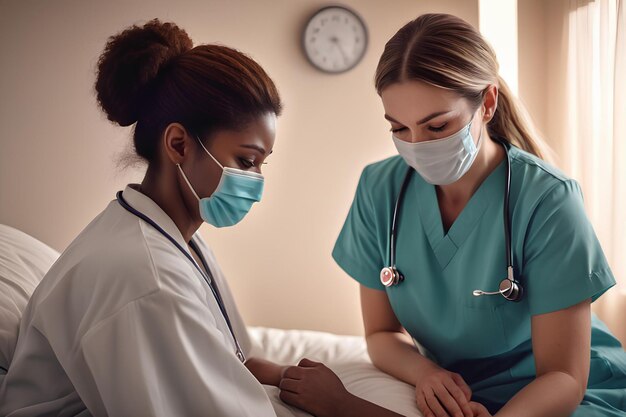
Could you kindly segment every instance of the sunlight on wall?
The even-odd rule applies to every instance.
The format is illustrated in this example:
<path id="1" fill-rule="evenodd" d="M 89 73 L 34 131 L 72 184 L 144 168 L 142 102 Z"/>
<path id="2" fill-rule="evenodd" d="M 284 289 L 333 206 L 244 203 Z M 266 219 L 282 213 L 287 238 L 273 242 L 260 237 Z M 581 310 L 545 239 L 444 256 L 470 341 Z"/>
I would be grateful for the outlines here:
<path id="1" fill-rule="evenodd" d="M 500 74 L 508 84 L 514 94 L 518 95 L 518 38 L 517 15 L 517 0 L 479 0 L 479 25 L 480 31 L 483 35 L 490 43 L 495 50 L 500 66 Z"/>

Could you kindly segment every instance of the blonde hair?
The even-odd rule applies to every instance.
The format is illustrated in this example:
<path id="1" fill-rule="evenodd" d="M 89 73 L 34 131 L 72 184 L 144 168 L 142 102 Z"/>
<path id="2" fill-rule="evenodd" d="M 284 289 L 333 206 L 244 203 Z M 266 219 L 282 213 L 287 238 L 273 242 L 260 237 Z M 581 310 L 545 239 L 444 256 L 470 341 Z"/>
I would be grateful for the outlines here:
<path id="1" fill-rule="evenodd" d="M 418 80 L 434 86 L 450 90 L 469 100 L 470 104 L 476 108 L 481 104 L 488 85 L 496 85 L 498 89 L 498 103 L 496 111 L 487 128 L 490 135 L 506 141 L 543 159 L 548 159 L 552 152 L 535 129 L 524 108 L 498 73 L 499 67 L 494 50 L 476 29 L 460 18 L 447 14 L 424 14 L 404 26 L 388 41 L 378 64 L 375 77 L 375 85 L 379 96 L 383 89 L 394 83 L 412 80 Z"/>

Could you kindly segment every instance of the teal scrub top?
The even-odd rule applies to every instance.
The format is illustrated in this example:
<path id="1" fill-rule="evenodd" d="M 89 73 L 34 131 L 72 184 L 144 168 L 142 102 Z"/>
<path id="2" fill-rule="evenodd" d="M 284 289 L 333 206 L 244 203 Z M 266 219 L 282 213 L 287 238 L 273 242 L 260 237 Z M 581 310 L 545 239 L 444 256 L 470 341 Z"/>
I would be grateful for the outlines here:
<path id="1" fill-rule="evenodd" d="M 535 377 L 535 369 L 531 343 L 531 316 L 564 309 L 590 298 L 594 300 L 616 283 L 592 227 L 586 216 L 579 184 L 541 160 L 513 146 L 509 146 L 511 166 L 510 216 L 515 277 L 524 285 L 524 298 L 519 302 L 509 302 L 501 296 L 473 297 L 473 290 L 496 291 L 507 270 L 503 218 L 506 161 L 502 162 L 481 184 L 448 231 L 444 232 L 435 188 L 415 173 L 408 185 L 399 217 L 396 249 L 396 265 L 406 281 L 386 289 L 379 280 L 380 269 L 389 265 L 390 228 L 395 203 L 408 167 L 399 155 L 365 167 L 361 176 L 353 203 L 333 251 L 333 257 L 341 268 L 361 284 L 369 288 L 386 291 L 395 315 L 426 355 L 444 368 L 460 373 L 472 387 L 474 394 L 483 390 L 483 403 L 493 402 L 491 409 L 497 409 Z M 608 372 L 622 374 L 623 400 L 626 407 L 626 355 L 618 342 L 594 316 L 592 336 L 592 370 L 589 383 L 606 382 Z M 618 348 L 617 360 L 609 360 L 602 347 Z"/>

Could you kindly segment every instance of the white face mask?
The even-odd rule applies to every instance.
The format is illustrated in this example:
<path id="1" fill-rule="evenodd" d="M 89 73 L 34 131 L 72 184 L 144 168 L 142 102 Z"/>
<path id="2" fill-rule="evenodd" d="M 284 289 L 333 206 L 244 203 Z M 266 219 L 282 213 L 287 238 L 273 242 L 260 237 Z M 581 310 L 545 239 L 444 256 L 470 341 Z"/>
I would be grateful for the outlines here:
<path id="1" fill-rule="evenodd" d="M 457 132 L 445 138 L 411 143 L 403 141 L 392 135 L 396 148 L 407 164 L 414 168 L 428 183 L 436 185 L 447 185 L 457 181 L 469 170 L 477 155 L 480 147 L 482 135 L 482 129 L 476 144 L 470 132 L 472 121 L 467 125 Z"/>

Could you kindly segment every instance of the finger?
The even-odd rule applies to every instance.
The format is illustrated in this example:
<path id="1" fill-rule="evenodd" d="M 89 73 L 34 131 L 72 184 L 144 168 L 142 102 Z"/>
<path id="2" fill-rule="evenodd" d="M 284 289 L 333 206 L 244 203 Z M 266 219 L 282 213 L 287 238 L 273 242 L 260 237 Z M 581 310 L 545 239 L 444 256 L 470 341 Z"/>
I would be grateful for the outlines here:
<path id="1" fill-rule="evenodd" d="M 469 404 L 475 414 L 475 416 L 479 417 L 486 416 L 490 416 L 489 412 L 482 404 L 475 402 L 470 402 Z"/>
<path id="2" fill-rule="evenodd" d="M 284 370 L 283 374 L 283 378 L 293 379 L 297 380 L 302 379 L 303 373 L 303 368 L 302 368 L 298 366 L 291 366 Z"/>
<path id="3" fill-rule="evenodd" d="M 424 395 L 424 394 L 420 391 L 416 393 L 416 403 L 419 411 L 426 417 L 427 413 L 430 413 L 430 410 L 426 402 Z"/>
<path id="4" fill-rule="evenodd" d="M 299 395 L 295 393 L 289 391 L 285 391 L 281 390 L 279 394 L 279 398 L 284 402 L 287 404 L 298 407 L 299 405 Z"/>
<path id="5" fill-rule="evenodd" d="M 282 390 L 288 391 L 294 393 L 300 393 L 300 390 L 301 386 L 300 381 L 292 379 L 284 378 L 280 380 L 279 387 Z"/>
<path id="6" fill-rule="evenodd" d="M 461 375 L 457 373 L 452 373 L 452 377 L 454 381 L 464 393 L 467 400 L 468 401 L 470 401 L 472 394 L 471 388 L 469 386 L 465 381 Z"/>
<path id="7" fill-rule="evenodd" d="M 298 366 L 305 367 L 315 367 L 322 364 L 320 362 L 316 362 L 308 359 L 306 358 L 304 358 L 299 362 Z"/>
<path id="8" fill-rule="evenodd" d="M 437 398 L 433 389 L 429 387 L 424 390 L 424 395 L 427 404 L 430 409 L 436 417 L 448 417 L 448 415 Z"/>
<path id="9" fill-rule="evenodd" d="M 445 408 L 449 415 L 453 417 L 465 417 L 463 412 L 457 403 L 455 399 L 446 388 L 443 384 L 439 384 L 433 387 L 436 395 L 440 402 Z"/>
<path id="10" fill-rule="evenodd" d="M 453 380 L 449 379 L 445 379 L 443 382 L 444 386 L 453 398 L 458 405 L 462 411 L 462 415 L 469 417 L 473 417 L 474 414 L 468 403 L 468 401 L 464 393 L 461 389 Z"/>

